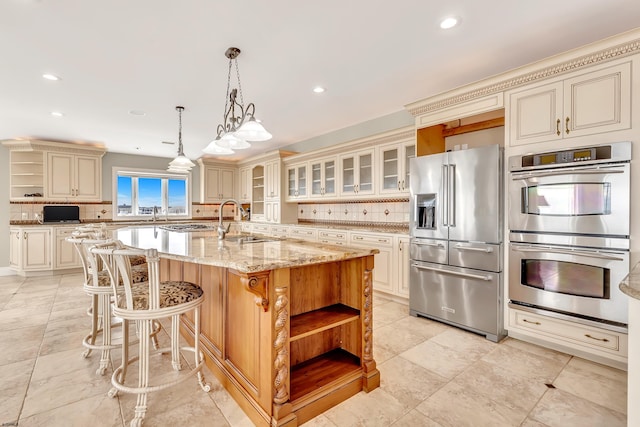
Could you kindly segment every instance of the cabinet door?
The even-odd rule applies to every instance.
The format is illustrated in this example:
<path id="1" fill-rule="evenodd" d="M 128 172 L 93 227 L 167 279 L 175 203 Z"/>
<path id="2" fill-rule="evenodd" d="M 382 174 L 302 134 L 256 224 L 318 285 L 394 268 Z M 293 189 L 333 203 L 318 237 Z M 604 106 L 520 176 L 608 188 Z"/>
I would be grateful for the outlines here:
<path id="1" fill-rule="evenodd" d="M 381 179 L 380 182 L 380 193 L 398 193 L 401 189 L 400 160 L 400 148 L 397 146 L 380 150 L 380 161 L 379 170 Z"/>
<path id="2" fill-rule="evenodd" d="M 240 192 L 239 197 L 240 201 L 250 201 L 251 195 L 250 174 L 251 168 L 244 168 L 240 170 Z"/>
<path id="3" fill-rule="evenodd" d="M 410 189 L 410 160 L 416 157 L 416 146 L 414 143 L 410 143 L 403 146 L 404 153 L 401 170 L 403 173 L 401 184 L 401 190 L 405 193 L 409 193 Z"/>
<path id="4" fill-rule="evenodd" d="M 358 182 L 356 191 L 358 195 L 370 194 L 374 194 L 374 179 L 373 160 L 374 162 L 373 150 L 358 154 Z"/>
<path id="5" fill-rule="evenodd" d="M 311 181 L 310 196 L 313 197 L 321 197 L 323 193 L 322 170 L 322 164 L 321 160 L 316 162 L 310 162 L 310 183 Z"/>
<path id="6" fill-rule="evenodd" d="M 565 80 L 564 89 L 564 116 L 562 124 L 562 129 L 565 137 L 580 136 L 631 128 L 630 111 L 631 113 L 630 62 L 616 66 L 578 76 Z"/>
<path id="7" fill-rule="evenodd" d="M 273 161 L 265 164 L 266 186 L 266 190 L 265 197 L 269 199 L 278 199 L 280 191 L 280 161 Z"/>
<path id="8" fill-rule="evenodd" d="M 336 179 L 336 159 L 326 160 L 323 163 L 323 196 L 335 196 L 337 192 Z"/>
<path id="9" fill-rule="evenodd" d="M 75 175 L 74 179 L 75 183 L 75 195 L 77 199 L 88 200 L 101 200 L 101 158 L 92 156 L 76 156 L 74 161 L 75 167 Z"/>
<path id="10" fill-rule="evenodd" d="M 20 229 L 10 229 L 10 237 L 9 244 L 10 254 L 9 263 L 10 267 L 19 268 L 21 267 L 21 261 L 22 241 L 21 243 L 22 234 Z"/>
<path id="11" fill-rule="evenodd" d="M 355 233 L 351 233 L 349 244 L 355 246 L 363 248 L 376 248 L 380 252 L 374 256 L 373 289 L 392 294 L 396 292 L 396 280 L 394 276 L 394 266 L 396 257 L 394 257 L 393 240 L 392 236 L 386 236 L 373 234 Z"/>
<path id="12" fill-rule="evenodd" d="M 355 171 L 356 165 L 356 157 L 351 155 L 349 156 L 345 156 L 340 158 L 341 179 L 341 189 L 340 191 L 341 195 L 352 195 L 356 193 L 356 175 Z"/>
<path id="13" fill-rule="evenodd" d="M 279 202 L 265 202 L 265 221 L 269 222 L 278 223 L 279 223 Z"/>
<path id="14" fill-rule="evenodd" d="M 307 196 L 307 169 L 306 165 L 302 165 L 297 168 L 297 188 L 298 196 L 302 198 Z"/>
<path id="15" fill-rule="evenodd" d="M 307 164 L 301 165 L 291 166 L 287 168 L 287 200 L 295 200 L 303 198 L 307 198 Z"/>
<path id="16" fill-rule="evenodd" d="M 210 202 L 222 199 L 221 198 L 220 187 L 221 186 L 220 175 L 220 171 L 218 168 L 210 167 L 205 167 L 204 175 L 205 175 L 203 192 L 204 194 L 204 200 L 201 202 Z"/>
<path id="17" fill-rule="evenodd" d="M 219 188 L 221 199 L 228 199 L 234 197 L 235 175 L 234 170 L 225 169 L 221 169 L 219 173 Z"/>
<path id="18" fill-rule="evenodd" d="M 561 119 L 563 108 L 563 82 L 558 82 L 512 93 L 509 97 L 510 104 L 507 112 L 509 128 L 510 146 L 534 143 L 562 138 L 562 123 Z"/>
<path id="19" fill-rule="evenodd" d="M 46 197 L 51 198 L 68 198 L 74 196 L 74 156 L 68 154 L 49 152 L 47 155 L 47 192 Z"/>
<path id="20" fill-rule="evenodd" d="M 72 235 L 74 229 L 55 229 L 55 241 L 56 243 L 55 250 L 54 269 L 73 268 L 81 267 L 81 263 L 77 251 L 73 245 L 65 240 L 66 238 Z"/>
<path id="21" fill-rule="evenodd" d="M 45 229 L 43 230 L 33 230 L 23 231 L 23 250 L 22 254 L 23 268 L 25 270 L 32 270 L 51 269 L 50 242 L 50 237 L 51 233 L 50 229 Z"/>

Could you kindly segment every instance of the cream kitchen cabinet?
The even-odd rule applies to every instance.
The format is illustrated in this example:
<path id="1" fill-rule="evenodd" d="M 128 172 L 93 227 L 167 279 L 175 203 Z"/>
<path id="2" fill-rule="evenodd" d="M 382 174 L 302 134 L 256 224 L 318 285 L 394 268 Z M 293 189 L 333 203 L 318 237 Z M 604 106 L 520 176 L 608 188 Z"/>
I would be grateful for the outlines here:
<path id="1" fill-rule="evenodd" d="M 302 163 L 304 164 L 291 165 L 287 167 L 287 190 L 286 201 L 294 201 L 308 198 L 307 185 L 308 178 L 307 177 L 307 163 Z"/>
<path id="2" fill-rule="evenodd" d="M 276 201 L 280 199 L 281 175 L 281 159 L 265 162 L 265 200 L 276 200 Z"/>
<path id="3" fill-rule="evenodd" d="M 515 90 L 507 94 L 508 104 L 506 122 L 509 128 L 509 141 L 511 146 L 520 145 L 627 129 L 631 127 L 631 62 L 624 62 L 616 65 L 603 67 L 593 71 L 577 73 L 568 78 L 530 88 Z"/>
<path id="4" fill-rule="evenodd" d="M 414 141 L 405 141 L 407 142 L 385 145 L 379 147 L 377 174 L 379 185 L 378 194 L 385 195 L 408 194 L 410 187 L 410 160 L 416 156 L 416 146 Z"/>
<path id="5" fill-rule="evenodd" d="M 57 200 L 68 201 L 102 201 L 102 170 L 101 155 L 83 155 L 49 151 L 47 155 L 46 169 L 47 182 L 45 194 L 45 199 L 53 201 Z"/>
<path id="6" fill-rule="evenodd" d="M 337 159 L 335 156 L 308 162 L 311 176 L 310 198 L 334 197 L 337 195 L 336 174 L 336 167 Z"/>
<path id="7" fill-rule="evenodd" d="M 239 169 L 239 189 L 238 200 L 242 203 L 250 203 L 251 199 L 252 190 L 251 185 L 251 167 L 244 167 Z"/>
<path id="8" fill-rule="evenodd" d="M 362 248 L 375 248 L 379 250 L 379 254 L 375 254 L 373 277 L 373 286 L 374 290 L 383 292 L 389 294 L 396 294 L 393 263 L 394 264 L 393 234 L 353 232 L 349 232 L 349 245 Z"/>
<path id="9" fill-rule="evenodd" d="M 257 220 L 264 220 L 265 210 L 265 166 L 261 164 L 259 165 L 255 165 L 251 170 L 252 193 L 251 200 L 251 211 L 252 219 Z"/>
<path id="10" fill-rule="evenodd" d="M 51 235 L 52 231 L 50 227 L 37 227 L 33 228 L 27 227 L 10 227 L 10 266 L 20 273 L 31 271 L 44 270 L 49 270 L 52 268 L 51 255 Z"/>
<path id="11" fill-rule="evenodd" d="M 75 227 L 53 227 L 54 237 L 54 242 L 55 246 L 53 252 L 54 252 L 53 267 L 54 270 L 60 269 L 77 268 L 82 267 L 81 261 L 74 245 L 65 240 L 70 237 L 75 229 Z"/>
<path id="12" fill-rule="evenodd" d="M 372 195 L 375 193 L 374 180 L 374 148 L 353 153 L 347 153 L 339 156 L 338 164 L 341 172 L 340 189 L 340 196 L 346 197 Z"/>
<path id="13" fill-rule="evenodd" d="M 199 161 L 201 166 L 200 171 L 201 180 L 200 187 L 200 203 L 216 203 L 234 197 L 234 194 L 236 169 L 213 164 L 209 164 Z"/>
<path id="14" fill-rule="evenodd" d="M 9 196 L 11 201 L 28 200 L 41 200 L 44 195 L 44 191 L 45 187 L 44 182 L 44 156 L 42 151 L 16 151 L 12 150 L 10 153 L 10 191 Z M 32 196 L 32 194 L 39 194 L 39 196 Z"/>
<path id="15" fill-rule="evenodd" d="M 394 275 L 397 279 L 397 287 L 393 292 L 402 297 L 409 298 L 409 282 L 410 260 L 410 241 L 409 236 L 396 236 L 394 239 L 394 246 L 396 262 L 394 264 L 396 271 Z"/>

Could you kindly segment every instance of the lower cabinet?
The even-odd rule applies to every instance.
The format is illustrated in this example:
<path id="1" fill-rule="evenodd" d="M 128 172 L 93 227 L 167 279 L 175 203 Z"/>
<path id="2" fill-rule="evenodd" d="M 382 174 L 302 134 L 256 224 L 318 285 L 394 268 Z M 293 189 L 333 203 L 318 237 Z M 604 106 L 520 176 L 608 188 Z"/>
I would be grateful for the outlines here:
<path id="1" fill-rule="evenodd" d="M 375 248 L 379 250 L 379 253 L 375 255 L 375 267 L 373 273 L 373 286 L 374 290 L 384 292 L 390 294 L 395 294 L 397 282 L 394 278 L 394 272 L 393 263 L 394 257 L 393 236 L 389 234 L 373 233 L 350 232 L 349 245 L 364 248 Z"/>
<path id="2" fill-rule="evenodd" d="M 75 229 L 75 227 L 62 228 L 56 227 L 54 230 L 55 239 L 54 240 L 55 244 L 54 251 L 54 262 L 53 269 L 81 268 L 82 267 L 80 259 L 76 249 L 72 244 L 65 240 L 70 237 Z"/>
<path id="3" fill-rule="evenodd" d="M 409 282 L 410 260 L 410 240 L 408 236 L 396 236 L 395 239 L 394 249 L 396 250 L 396 256 L 394 266 L 396 270 L 395 276 L 397 281 L 397 286 L 396 293 L 400 296 L 407 298 L 409 298 Z"/>
<path id="4" fill-rule="evenodd" d="M 622 369 L 626 369 L 628 348 L 628 337 L 626 333 L 604 329 L 575 322 L 518 309 L 509 308 L 508 334 L 512 337 L 544 345 L 562 351 Z"/>
<path id="5" fill-rule="evenodd" d="M 18 228 L 10 228 L 10 266 L 20 272 L 43 270 L 50 270 L 52 267 L 51 250 L 51 235 L 52 231 L 50 227 L 46 227 L 26 228 L 20 227 Z"/>

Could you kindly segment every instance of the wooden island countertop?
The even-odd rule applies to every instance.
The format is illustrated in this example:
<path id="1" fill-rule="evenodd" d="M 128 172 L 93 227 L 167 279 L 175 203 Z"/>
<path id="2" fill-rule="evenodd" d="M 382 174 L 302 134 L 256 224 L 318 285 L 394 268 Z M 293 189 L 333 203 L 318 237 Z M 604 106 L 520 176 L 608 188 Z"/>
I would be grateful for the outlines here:
<path id="1" fill-rule="evenodd" d="M 251 242 L 246 237 L 229 235 L 220 242 L 214 229 L 180 232 L 167 230 L 155 225 L 122 228 L 114 231 L 114 237 L 131 247 L 157 249 L 161 258 L 161 280 L 185 280 L 198 284 L 205 292 L 205 301 L 200 312 L 201 340 L 207 365 L 256 425 L 293 427 L 303 423 L 362 390 L 369 392 L 379 386 L 380 375 L 373 357 L 372 279 L 374 256 L 379 250 L 346 247 L 289 239 L 255 236 L 266 240 Z M 184 316 L 182 324 L 182 332 L 189 342 L 193 340 L 194 322 L 192 316 Z"/>

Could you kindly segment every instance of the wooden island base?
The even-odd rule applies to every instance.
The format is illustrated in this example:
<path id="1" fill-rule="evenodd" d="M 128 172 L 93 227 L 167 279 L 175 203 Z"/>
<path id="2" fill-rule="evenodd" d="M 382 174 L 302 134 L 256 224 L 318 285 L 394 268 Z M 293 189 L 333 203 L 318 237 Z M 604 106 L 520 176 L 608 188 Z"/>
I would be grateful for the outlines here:
<path id="1" fill-rule="evenodd" d="M 254 273 L 242 273 L 233 269 L 164 258 L 161 263 L 161 280 L 186 280 L 199 284 L 205 292 L 205 301 L 201 309 L 201 341 L 207 365 L 255 424 L 259 426 L 298 426 L 362 390 L 369 392 L 380 385 L 380 374 L 373 359 L 372 322 L 372 275 L 374 256 L 367 256 L 318 264 L 304 265 Z M 182 323 L 182 334 L 193 344 L 194 319 L 186 315 Z"/>

